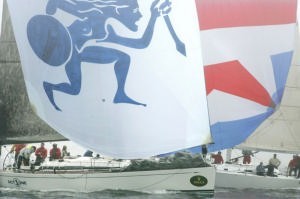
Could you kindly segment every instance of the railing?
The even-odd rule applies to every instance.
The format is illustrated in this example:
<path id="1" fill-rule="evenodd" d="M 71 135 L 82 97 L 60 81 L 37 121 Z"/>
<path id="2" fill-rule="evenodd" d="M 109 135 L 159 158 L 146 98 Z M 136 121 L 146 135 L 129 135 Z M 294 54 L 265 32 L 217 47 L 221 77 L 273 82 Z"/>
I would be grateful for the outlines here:
<path id="1" fill-rule="evenodd" d="M 8 152 L 5 157 L 3 161 L 2 168 L 3 171 L 7 170 L 8 166 L 5 164 L 6 162 L 9 158 L 8 159 L 9 155 L 10 155 L 12 154 Z M 12 168 L 13 167 L 10 163 L 9 167 Z M 11 157 L 10 159 L 12 159 Z M 14 158 L 13 159 L 14 161 Z"/>

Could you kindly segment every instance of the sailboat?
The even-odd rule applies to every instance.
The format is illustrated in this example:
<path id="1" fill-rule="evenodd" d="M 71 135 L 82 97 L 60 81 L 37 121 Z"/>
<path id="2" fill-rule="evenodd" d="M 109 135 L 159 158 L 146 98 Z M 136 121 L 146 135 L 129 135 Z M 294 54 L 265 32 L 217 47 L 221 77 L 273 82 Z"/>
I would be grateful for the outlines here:
<path id="1" fill-rule="evenodd" d="M 284 93 L 280 107 L 266 120 L 242 143 L 234 148 L 241 149 L 246 149 L 254 151 L 295 154 L 299 154 L 300 150 L 299 142 L 300 138 L 300 135 L 298 131 L 299 127 L 299 119 L 298 114 L 300 109 L 299 98 L 299 80 L 300 72 L 299 68 L 300 64 L 299 59 L 299 31 L 297 37 L 295 53 L 290 71 L 287 80 Z M 255 165 L 227 164 L 217 166 L 216 181 L 216 187 L 239 188 L 245 189 L 246 188 L 272 189 L 285 188 L 299 188 L 300 180 L 292 176 L 288 176 L 288 172 L 278 173 L 277 177 L 261 176 L 256 175 Z M 269 163 L 265 160 L 265 165 Z M 229 177 L 231 180 L 227 181 Z"/>
<path id="2" fill-rule="evenodd" d="M 12 57 L 10 47 L 15 46 L 15 42 L 3 42 L 8 61 L 1 68 L 1 95 L 1 118 L 6 117 L 3 121 L 0 144 L 26 143 L 61 140 L 71 140 L 86 148 L 115 158 L 109 160 L 89 158 L 56 161 L 51 164 L 46 163 L 34 168 L 25 166 L 18 169 L 8 165 L 0 174 L 0 186 L 9 188 L 52 191 L 57 190 L 80 191 L 87 192 L 108 189 L 120 189 L 140 191 L 154 191 L 165 190 L 213 192 L 215 181 L 215 168 L 201 160 L 201 156 L 192 158 L 199 163 L 186 166 L 129 170 L 131 164 L 118 159 L 139 159 L 211 142 L 208 114 L 205 94 L 204 75 L 201 57 L 201 45 L 195 1 L 173 1 L 171 11 L 169 1 L 131 1 L 115 0 L 111 1 L 97 0 L 25 0 L 21 2 L 17 0 L 7 0 L 22 67 L 21 73 L 16 52 Z M 3 38 L 13 41 L 13 36 L 6 36 L 10 29 L 9 23 L 5 23 Z M 5 6 L 4 10 L 7 20 L 8 14 Z M 144 27 L 144 31 L 138 29 L 138 25 Z M 171 162 L 164 162 L 167 166 Z M 172 20 L 176 16 L 177 21 Z"/>
<path id="3" fill-rule="evenodd" d="M 207 147 L 210 152 L 234 148 L 273 152 L 294 153 L 300 153 L 299 142 L 300 138 L 299 129 L 299 112 L 300 108 L 299 101 L 299 33 L 296 27 L 296 17 L 297 1 L 287 1 L 254 0 L 250 1 L 211 1 L 205 5 L 200 5 L 202 13 L 202 32 L 204 60 L 209 109 L 214 143 Z M 245 165 L 232 164 L 217 166 L 216 181 L 216 187 L 273 189 L 284 188 L 299 188 L 299 179 L 281 174 L 277 177 L 261 176 L 256 175 L 255 168 Z M 265 160 L 265 165 L 269 163 Z"/>

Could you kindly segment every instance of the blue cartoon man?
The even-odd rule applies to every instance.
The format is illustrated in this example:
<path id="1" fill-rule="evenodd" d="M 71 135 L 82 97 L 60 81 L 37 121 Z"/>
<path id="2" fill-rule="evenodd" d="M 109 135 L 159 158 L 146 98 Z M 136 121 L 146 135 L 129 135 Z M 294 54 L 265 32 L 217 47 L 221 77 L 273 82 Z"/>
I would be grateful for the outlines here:
<path id="1" fill-rule="evenodd" d="M 46 9 L 46 15 L 35 15 L 29 22 L 27 28 L 28 39 L 30 44 L 37 56 L 49 65 L 56 66 L 64 64 L 66 72 L 69 82 L 65 82 L 56 84 L 44 81 L 43 86 L 49 100 L 56 110 L 61 111 L 55 101 L 53 92 L 57 91 L 72 95 L 80 94 L 82 77 L 81 68 L 81 63 L 85 62 L 103 64 L 113 63 L 115 75 L 117 80 L 117 89 L 113 101 L 115 103 L 125 103 L 145 106 L 147 105 L 136 101 L 128 96 L 125 91 L 125 85 L 128 72 L 130 66 L 131 58 L 127 53 L 117 49 L 101 46 L 101 42 L 106 42 L 114 43 L 128 47 L 138 49 L 146 48 L 149 44 L 152 38 L 155 25 L 157 18 L 163 14 L 168 14 L 171 9 L 170 4 L 167 0 L 163 3 L 159 0 L 154 0 L 150 7 L 151 15 L 147 26 L 141 38 L 126 38 L 118 35 L 113 26 L 107 23 L 108 18 L 113 18 L 117 20 L 134 33 L 139 29 L 136 23 L 142 17 L 137 0 L 49 0 Z M 58 20 L 52 17 L 58 10 L 60 10 L 76 17 L 76 19 L 69 27 L 64 27 Z M 87 41 L 93 41 L 100 45 L 85 45 Z M 36 41 L 38 35 L 40 40 Z M 47 35 L 42 37 L 39 35 Z"/>

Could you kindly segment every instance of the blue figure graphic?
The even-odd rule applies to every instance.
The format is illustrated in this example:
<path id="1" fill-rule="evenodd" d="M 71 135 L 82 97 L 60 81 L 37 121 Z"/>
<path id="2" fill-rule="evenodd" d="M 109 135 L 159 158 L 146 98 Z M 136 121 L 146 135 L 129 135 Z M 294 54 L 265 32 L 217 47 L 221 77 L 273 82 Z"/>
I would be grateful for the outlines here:
<path id="1" fill-rule="evenodd" d="M 69 82 L 55 84 L 44 81 L 43 86 L 49 100 L 56 110 L 61 111 L 61 109 L 56 105 L 53 94 L 54 91 L 58 91 L 73 95 L 79 94 L 81 87 L 81 62 L 97 63 L 102 64 L 114 63 L 114 69 L 117 81 L 117 90 L 113 100 L 114 103 L 125 103 L 145 106 L 147 105 L 136 101 L 127 96 L 125 92 L 125 84 L 131 60 L 130 56 L 125 52 L 113 48 L 98 46 L 83 46 L 88 41 L 93 40 L 99 43 L 104 42 L 109 42 L 118 44 L 133 48 L 140 49 L 146 48 L 151 41 L 156 20 L 162 14 L 168 14 L 171 9 L 171 3 L 167 0 L 163 3 L 159 5 L 160 0 L 156 0 L 150 5 L 151 16 L 145 31 L 141 38 L 125 38 L 120 36 L 114 31 L 114 27 L 106 23 L 108 18 L 113 18 L 119 21 L 130 30 L 134 32 L 138 30 L 136 23 L 142 16 L 139 10 L 137 0 L 49 0 L 46 7 L 46 15 L 35 15 L 29 22 L 27 26 L 27 32 L 29 43 L 38 57 L 46 63 L 52 66 L 58 66 L 66 62 L 65 69 Z M 64 27 L 58 20 L 51 16 L 55 14 L 58 9 L 78 17 L 69 27 Z M 179 48 L 178 46 L 180 42 L 174 31 L 167 15 L 165 15 L 164 19 L 176 44 L 178 51 L 185 55 L 185 48 L 183 42 Z"/>

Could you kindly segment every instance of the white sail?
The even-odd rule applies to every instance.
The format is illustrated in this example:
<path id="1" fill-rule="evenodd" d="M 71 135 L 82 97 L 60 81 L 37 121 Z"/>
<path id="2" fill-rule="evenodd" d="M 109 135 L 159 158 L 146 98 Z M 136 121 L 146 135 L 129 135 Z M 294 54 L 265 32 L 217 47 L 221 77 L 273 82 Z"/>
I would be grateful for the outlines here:
<path id="1" fill-rule="evenodd" d="M 156 5 L 151 1 L 105 1 L 53 0 L 9 0 L 8 4 L 18 47 L 27 90 L 30 101 L 37 114 L 52 127 L 65 137 L 85 147 L 103 154 L 123 158 L 145 157 L 195 146 L 211 142 L 201 54 L 201 47 L 196 6 L 193 0 L 186 1 L 176 0 L 172 1 L 172 8 L 169 14 L 170 1 L 162 1 Z"/>
<path id="2" fill-rule="evenodd" d="M 299 31 L 298 31 L 296 43 L 296 47 L 291 68 L 289 72 L 286 85 L 285 85 L 283 98 L 281 103 L 277 110 L 267 120 L 263 122 L 255 132 L 244 142 L 237 148 L 248 148 L 256 150 L 273 151 L 290 152 L 290 153 L 294 152 L 299 153 L 300 151 L 300 130 L 300 77 L 300 50 Z"/>

